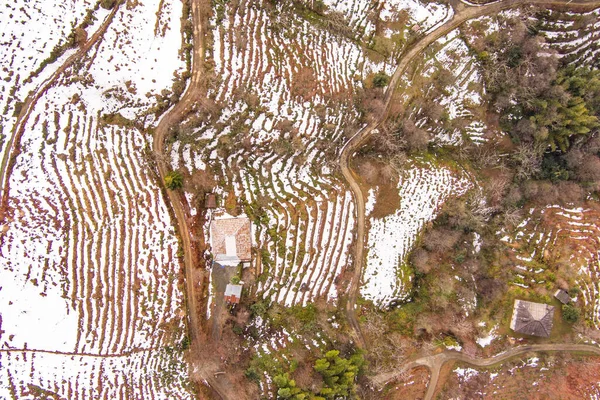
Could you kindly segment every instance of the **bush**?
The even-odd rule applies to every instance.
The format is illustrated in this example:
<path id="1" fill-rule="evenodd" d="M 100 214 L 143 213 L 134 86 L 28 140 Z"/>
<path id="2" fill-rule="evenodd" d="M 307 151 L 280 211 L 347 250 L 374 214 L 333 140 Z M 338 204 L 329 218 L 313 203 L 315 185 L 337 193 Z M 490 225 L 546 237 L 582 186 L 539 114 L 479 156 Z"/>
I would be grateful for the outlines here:
<path id="1" fill-rule="evenodd" d="M 380 88 L 384 87 L 388 85 L 390 81 L 390 77 L 386 74 L 383 72 L 379 72 L 374 76 L 373 81 L 373 85 Z"/>
<path id="2" fill-rule="evenodd" d="M 166 175 L 165 180 L 165 185 L 168 189 L 173 190 L 175 190 L 181 188 L 183 184 L 183 177 L 180 172 L 176 171 L 171 171 Z"/>
<path id="3" fill-rule="evenodd" d="M 563 305 L 562 310 L 562 316 L 565 321 L 569 323 L 575 323 L 579 320 L 580 316 L 580 313 L 579 309 L 571 305 Z"/>
<path id="4" fill-rule="evenodd" d="M 101 0 L 100 2 L 100 6 L 105 9 L 112 9 L 114 6 L 116 2 L 116 0 Z"/>
<path id="5" fill-rule="evenodd" d="M 580 293 L 580 289 L 577 287 L 571 287 L 568 291 L 570 297 L 577 297 Z"/>
<path id="6" fill-rule="evenodd" d="M 364 365 L 364 359 L 361 353 L 357 353 L 353 355 L 348 359 L 340 357 L 338 350 L 331 350 L 326 353 L 324 358 L 317 359 L 313 367 L 323 378 L 325 385 L 321 390 L 320 395 L 326 398 L 333 398 L 331 399 L 354 397 L 356 393 L 355 380 Z"/>
<path id="7" fill-rule="evenodd" d="M 269 308 L 267 303 L 263 301 L 259 301 L 257 302 L 256 302 L 250 306 L 250 309 L 252 316 L 256 317 L 257 316 L 262 318 L 266 316 L 268 309 Z"/>

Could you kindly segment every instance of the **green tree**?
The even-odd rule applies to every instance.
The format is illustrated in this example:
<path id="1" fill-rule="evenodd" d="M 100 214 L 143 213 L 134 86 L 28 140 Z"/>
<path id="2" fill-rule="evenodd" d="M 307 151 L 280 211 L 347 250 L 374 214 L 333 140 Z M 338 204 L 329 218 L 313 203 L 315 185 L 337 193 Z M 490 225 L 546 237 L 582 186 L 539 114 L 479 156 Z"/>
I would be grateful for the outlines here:
<path id="1" fill-rule="evenodd" d="M 565 321 L 569 323 L 575 323 L 579 320 L 580 316 L 580 312 L 579 309 L 571 305 L 563 305 L 562 308 L 562 316 Z"/>
<path id="2" fill-rule="evenodd" d="M 355 380 L 361 369 L 364 364 L 363 354 L 357 353 L 347 359 L 340 357 L 338 350 L 331 350 L 326 353 L 324 358 L 317 359 L 313 368 L 323 377 L 324 385 L 319 395 L 327 399 L 334 399 L 342 397 L 348 397 L 356 395 Z"/>
<path id="3" fill-rule="evenodd" d="M 273 378 L 273 381 L 278 388 L 277 393 L 277 397 L 283 399 L 304 400 L 309 398 L 309 394 L 305 391 L 300 388 L 296 387 L 296 384 L 294 380 L 290 378 L 289 373 L 277 375 Z"/>
<path id="4" fill-rule="evenodd" d="M 168 189 L 173 190 L 175 190 L 181 188 L 183 184 L 183 177 L 179 171 L 170 171 L 165 177 L 165 185 Z"/>
<path id="5" fill-rule="evenodd" d="M 379 72 L 374 76 L 373 81 L 373 86 L 381 88 L 386 86 L 389 84 L 390 78 L 387 74 L 383 72 Z"/>

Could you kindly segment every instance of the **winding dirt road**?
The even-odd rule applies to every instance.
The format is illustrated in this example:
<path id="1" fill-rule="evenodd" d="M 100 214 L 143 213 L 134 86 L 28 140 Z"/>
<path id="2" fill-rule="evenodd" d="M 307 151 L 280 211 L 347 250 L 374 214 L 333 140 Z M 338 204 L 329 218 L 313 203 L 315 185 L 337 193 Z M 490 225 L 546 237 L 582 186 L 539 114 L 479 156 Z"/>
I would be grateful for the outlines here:
<path id="1" fill-rule="evenodd" d="M 245 395 L 236 390 L 236 386 L 229 381 L 227 376 L 221 375 L 217 378 L 214 374 L 219 371 L 220 366 L 211 361 L 210 357 L 214 354 L 210 349 L 208 341 L 202 330 L 201 318 L 203 314 L 197 298 L 204 293 L 203 280 L 204 268 L 198 269 L 200 260 L 197 255 L 197 250 L 192 243 L 192 238 L 204 236 L 192 234 L 184 207 L 185 200 L 180 191 L 173 191 L 165 189 L 168 201 L 175 215 L 175 223 L 177 227 L 183 249 L 187 307 L 188 311 L 188 329 L 190 341 L 190 370 L 192 375 L 197 375 L 213 391 L 213 395 L 225 399 L 246 399 Z M 153 149 L 162 186 L 165 177 L 171 169 L 165 157 L 164 144 L 171 127 L 176 125 L 187 115 L 194 110 L 203 93 L 202 82 L 202 74 L 204 70 L 204 62 L 206 31 L 211 4 L 206 0 L 191 0 L 191 10 L 193 25 L 193 58 L 190 82 L 185 92 L 181 98 L 161 119 L 154 132 Z"/>
<path id="2" fill-rule="evenodd" d="M 457 361 L 479 367 L 487 367 L 504 362 L 514 357 L 520 356 L 527 353 L 554 352 L 579 352 L 593 354 L 600 356 L 600 347 L 592 345 L 578 344 L 542 344 L 538 345 L 530 345 L 520 346 L 488 358 L 473 358 L 462 353 L 453 351 L 449 351 L 434 355 L 423 357 L 408 363 L 399 370 L 378 375 L 371 379 L 376 387 L 381 389 L 388 383 L 396 379 L 404 372 L 416 367 L 423 366 L 427 367 L 431 373 L 430 380 L 424 400 L 431 400 L 435 393 L 441 369 L 446 362 L 453 361 Z"/>
<path id="3" fill-rule="evenodd" d="M 474 5 L 453 0 L 451 4 L 454 9 L 454 14 L 451 19 L 417 41 L 404 51 L 384 94 L 384 110 L 375 120 L 359 130 L 344 146 L 341 151 L 339 161 L 340 168 L 352 191 L 355 200 L 357 225 L 356 230 L 353 274 L 349 287 L 345 310 L 346 315 L 358 345 L 364 348 L 367 344 L 361 330 L 355 314 L 356 299 L 358 295 L 363 271 L 365 239 L 365 199 L 349 165 L 350 159 L 354 153 L 376 130 L 386 119 L 394 91 L 401 77 L 407 69 L 424 50 L 435 41 L 452 31 L 468 20 L 482 16 L 497 13 L 503 10 L 524 5 L 534 4 L 550 8 L 554 6 L 567 6 L 579 9 L 593 9 L 600 6 L 600 1 L 579 1 L 567 0 L 561 1 L 523 0 L 515 0 L 501 1 L 486 5 Z"/>

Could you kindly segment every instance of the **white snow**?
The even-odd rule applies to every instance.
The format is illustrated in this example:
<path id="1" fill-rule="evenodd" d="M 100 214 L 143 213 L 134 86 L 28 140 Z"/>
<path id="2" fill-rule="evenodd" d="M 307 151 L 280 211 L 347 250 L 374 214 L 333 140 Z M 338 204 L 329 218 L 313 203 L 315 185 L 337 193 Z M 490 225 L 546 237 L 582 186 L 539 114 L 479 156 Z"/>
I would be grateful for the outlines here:
<path id="1" fill-rule="evenodd" d="M 479 346 L 484 347 L 485 347 L 491 344 L 493 340 L 495 340 L 498 336 L 496 332 L 497 327 L 493 327 L 490 331 L 487 336 L 477 338 L 476 341 Z"/>
<path id="2" fill-rule="evenodd" d="M 449 196 L 462 194 L 471 185 L 468 181 L 459 177 L 446 168 L 437 168 L 433 166 L 422 167 L 412 166 L 399 181 L 398 188 L 400 192 L 401 201 L 400 208 L 393 214 L 381 219 L 371 218 L 371 227 L 368 233 L 368 250 L 361 292 L 362 296 L 380 306 L 386 306 L 390 301 L 405 299 L 408 295 L 406 284 L 413 278 L 402 267 L 405 263 L 405 259 L 424 224 L 433 219 L 436 215 L 440 207 Z"/>
<path id="3" fill-rule="evenodd" d="M 151 138 L 134 128 L 100 124 L 98 118 L 102 113 L 121 111 L 125 117 L 137 118 L 156 102 L 153 96 L 170 87 L 174 72 L 184 66 L 178 54 L 181 43 L 179 31 L 181 2 L 152 0 L 120 7 L 104 38 L 75 71 L 68 71 L 40 98 L 28 120 L 21 143 L 22 150 L 10 179 L 9 217 L 0 234 L 0 293 L 1 349 L 11 351 L 0 354 L 0 398 L 4 398 L 8 376 L 19 377 L 10 384 L 21 390 L 31 383 L 56 392 L 59 397 L 77 399 L 115 397 L 123 393 L 124 382 L 131 382 L 131 396 L 141 398 L 190 398 L 179 380 L 171 388 L 159 388 L 156 371 L 171 366 L 156 350 L 169 344 L 172 336 L 166 337 L 164 326 L 183 327 L 182 310 L 183 296 L 178 287 L 177 239 L 161 192 L 149 170 L 143 153 Z M 81 15 L 85 2 L 73 1 L 54 5 L 49 2 L 31 1 L 23 5 L 24 12 L 37 16 L 40 10 L 55 17 L 35 22 L 36 29 L 28 28 L 33 36 L 55 27 L 57 33 L 74 18 Z M 0 57 L 16 57 L 22 56 L 18 49 L 1 47 Z M 183 358 L 174 354 L 182 368 L 178 376 L 187 380 Z M 57 37 L 50 35 L 40 45 L 52 45 Z M 163 4 L 161 20 L 156 22 L 159 3 Z M 154 26 L 159 26 L 159 35 L 154 35 Z M 99 11 L 98 16 L 107 16 L 107 11 Z M 144 123 L 152 123 L 152 117 L 147 117 Z M 51 350 L 65 353 L 50 355 Z"/>
<path id="4" fill-rule="evenodd" d="M 376 202 L 376 189 L 372 188 L 370 189 L 369 190 L 368 197 L 367 201 L 365 205 L 365 216 L 368 217 L 372 212 L 375 206 Z"/>

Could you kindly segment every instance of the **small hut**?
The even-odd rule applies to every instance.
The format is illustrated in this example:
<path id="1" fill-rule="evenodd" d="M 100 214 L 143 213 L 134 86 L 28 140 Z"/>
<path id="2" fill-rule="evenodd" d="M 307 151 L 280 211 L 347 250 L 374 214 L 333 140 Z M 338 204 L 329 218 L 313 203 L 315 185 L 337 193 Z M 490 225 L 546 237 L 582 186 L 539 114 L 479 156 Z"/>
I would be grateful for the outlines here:
<path id="1" fill-rule="evenodd" d="M 570 297 L 566 291 L 561 289 L 559 289 L 554 293 L 554 297 L 559 300 L 562 304 L 567 304 L 571 301 Z"/>
<path id="2" fill-rule="evenodd" d="M 213 193 L 207 193 L 205 197 L 205 208 L 208 209 L 213 209 L 217 207 L 216 198 L 215 194 Z"/>
<path id="3" fill-rule="evenodd" d="M 224 295 L 226 301 L 230 304 L 239 304 L 241 297 L 242 288 L 243 286 L 239 284 L 227 284 L 226 289 Z"/>

